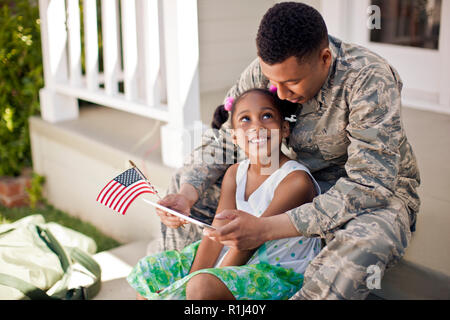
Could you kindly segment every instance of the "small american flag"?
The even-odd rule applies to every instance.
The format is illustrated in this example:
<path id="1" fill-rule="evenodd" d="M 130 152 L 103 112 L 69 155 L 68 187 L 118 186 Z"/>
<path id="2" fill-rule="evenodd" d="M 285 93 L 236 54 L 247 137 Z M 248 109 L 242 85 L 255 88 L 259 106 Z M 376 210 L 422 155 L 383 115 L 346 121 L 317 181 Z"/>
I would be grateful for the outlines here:
<path id="1" fill-rule="evenodd" d="M 114 210 L 124 215 L 132 202 L 140 195 L 146 193 L 157 193 L 153 186 L 140 175 L 134 167 L 127 170 L 112 180 L 102 189 L 97 198 L 97 201 Z"/>

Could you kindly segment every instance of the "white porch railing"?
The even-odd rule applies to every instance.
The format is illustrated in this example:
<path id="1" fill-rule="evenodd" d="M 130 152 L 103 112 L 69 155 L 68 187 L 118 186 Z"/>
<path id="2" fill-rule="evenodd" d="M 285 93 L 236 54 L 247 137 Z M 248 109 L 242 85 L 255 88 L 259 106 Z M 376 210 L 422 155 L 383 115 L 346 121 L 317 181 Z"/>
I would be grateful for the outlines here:
<path id="1" fill-rule="evenodd" d="M 199 54 L 198 37 L 197 0 L 99 0 L 101 15 L 97 15 L 97 0 L 39 0 L 45 86 L 40 92 L 41 114 L 43 119 L 50 122 L 56 122 L 78 118 L 78 99 L 84 100 L 166 122 L 161 128 L 161 140 L 163 163 L 172 167 L 179 167 L 185 154 L 191 150 L 192 144 L 191 138 L 194 122 L 200 121 L 198 65 Z M 84 51 L 84 73 L 81 67 Z M 104 67 L 99 69 L 100 56 Z M 103 47 L 99 48 L 99 33 Z M 83 33 L 85 44 L 81 42 Z M 81 3 L 83 10 L 79 12 Z"/>

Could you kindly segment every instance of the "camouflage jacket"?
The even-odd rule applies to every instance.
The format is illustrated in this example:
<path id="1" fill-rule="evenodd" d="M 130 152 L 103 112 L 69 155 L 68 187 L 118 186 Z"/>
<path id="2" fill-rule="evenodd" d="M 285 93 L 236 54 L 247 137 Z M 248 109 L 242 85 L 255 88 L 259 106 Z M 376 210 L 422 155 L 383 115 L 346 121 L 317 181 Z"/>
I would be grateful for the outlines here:
<path id="1" fill-rule="evenodd" d="M 332 52 L 332 63 L 328 78 L 316 96 L 305 104 L 299 105 L 296 116 L 296 121 L 289 140 L 289 145 L 297 155 L 297 159 L 308 167 L 320 185 L 323 193 L 315 198 L 312 203 L 305 204 L 288 212 L 292 222 L 303 235 L 325 237 L 357 215 L 367 213 L 386 206 L 391 197 L 398 197 L 407 205 L 414 219 L 419 209 L 420 201 L 416 190 L 420 183 L 420 179 L 416 158 L 406 137 L 401 118 L 401 96 L 402 82 L 396 70 L 384 59 L 372 52 L 360 46 L 344 43 L 330 35 L 330 48 Z M 196 188 L 200 195 L 209 187 L 221 178 L 230 164 L 226 162 L 221 164 L 194 160 L 220 152 L 233 153 L 233 145 L 225 139 L 215 139 L 213 134 L 205 134 L 203 145 L 195 150 L 183 168 L 181 183 L 190 183 Z M 257 58 L 243 72 L 237 82 L 228 92 L 227 96 L 237 96 L 242 92 L 253 87 L 269 87 L 268 79 L 263 76 Z M 226 136 L 230 124 L 229 119 L 219 131 L 222 137 Z M 237 161 L 244 159 L 244 153 L 240 150 Z"/>

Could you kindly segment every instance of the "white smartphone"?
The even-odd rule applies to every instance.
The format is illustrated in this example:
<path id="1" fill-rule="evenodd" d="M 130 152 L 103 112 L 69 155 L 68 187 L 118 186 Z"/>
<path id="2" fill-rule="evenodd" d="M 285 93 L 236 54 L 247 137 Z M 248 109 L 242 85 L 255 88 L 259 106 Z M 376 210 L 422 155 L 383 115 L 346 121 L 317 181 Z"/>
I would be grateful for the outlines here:
<path id="1" fill-rule="evenodd" d="M 143 200 L 147 203 L 152 205 L 160 209 L 176 216 L 182 219 L 200 226 L 202 227 L 206 227 L 215 230 L 216 228 L 211 225 L 204 222 L 185 215 L 174 210 L 161 205 L 147 199 L 143 198 Z"/>

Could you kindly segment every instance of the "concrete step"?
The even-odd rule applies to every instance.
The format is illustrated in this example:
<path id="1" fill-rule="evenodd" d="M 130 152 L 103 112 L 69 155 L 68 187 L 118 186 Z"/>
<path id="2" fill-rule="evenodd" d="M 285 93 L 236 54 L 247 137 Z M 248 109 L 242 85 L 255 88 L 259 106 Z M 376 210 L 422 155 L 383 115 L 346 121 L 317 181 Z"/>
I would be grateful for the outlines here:
<path id="1" fill-rule="evenodd" d="M 81 107 L 79 119 L 53 124 L 47 122 L 38 117 L 30 117 L 30 123 L 34 171 L 45 176 L 44 195 L 48 201 L 56 207 L 86 222 L 90 222 L 105 234 L 123 243 L 156 238 L 159 233 L 159 220 L 153 207 L 145 203 L 141 198 L 157 200 L 155 195 L 146 194 L 141 196 L 132 203 L 124 216 L 110 209 L 96 201 L 97 195 L 109 181 L 130 167 L 128 160 L 132 160 L 144 173 L 159 192 L 164 196 L 174 170 L 162 164 L 160 152 L 160 122 L 112 109 L 98 106 Z"/>
<path id="2" fill-rule="evenodd" d="M 165 166 L 161 159 L 160 129 L 162 122 L 114 109 L 95 105 L 81 104 L 79 118 L 57 123 L 48 123 L 38 116 L 31 117 L 29 121 L 34 171 L 45 176 L 44 195 L 48 201 L 56 207 L 84 221 L 92 223 L 105 234 L 125 243 L 156 238 L 159 233 L 159 220 L 155 213 L 155 209 L 140 199 L 132 203 L 125 217 L 96 202 L 96 198 L 101 189 L 114 177 L 130 167 L 128 160 L 132 160 L 144 173 L 160 194 L 165 194 L 175 169 Z M 210 107 L 202 109 L 202 122 L 211 123 L 212 107 L 221 103 L 225 94 L 224 90 L 201 95 L 201 105 Z M 140 197 L 156 200 L 157 196 L 145 194 Z"/>
<path id="3" fill-rule="evenodd" d="M 132 268 L 139 260 L 148 254 L 157 252 L 158 244 L 157 240 L 152 241 L 140 241 L 134 242 L 115 248 L 111 250 L 98 253 L 94 255 L 94 259 L 98 262 L 102 270 L 102 283 L 100 292 L 95 296 L 93 300 L 136 300 L 136 292 L 128 283 L 126 279 Z"/>

